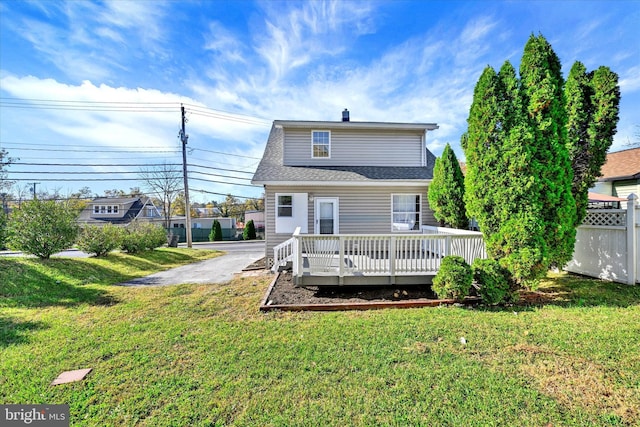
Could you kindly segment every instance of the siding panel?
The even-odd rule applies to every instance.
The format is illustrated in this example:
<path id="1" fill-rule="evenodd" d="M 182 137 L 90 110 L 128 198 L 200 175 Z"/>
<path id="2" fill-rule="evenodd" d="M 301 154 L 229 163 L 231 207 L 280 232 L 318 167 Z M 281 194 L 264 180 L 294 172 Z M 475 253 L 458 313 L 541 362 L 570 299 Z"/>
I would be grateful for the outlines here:
<path id="1" fill-rule="evenodd" d="M 424 134 L 416 131 L 391 131 L 387 130 L 369 131 L 341 129 L 331 129 L 331 146 L 330 159 L 313 159 L 311 151 L 311 130 L 305 129 L 285 129 L 284 152 L 284 165 L 295 166 L 422 166 L 423 153 L 424 149 L 422 139 Z M 327 130 L 319 128 L 313 130 Z"/>
<path id="2" fill-rule="evenodd" d="M 339 232 L 345 234 L 391 234 L 391 194 L 420 194 L 422 202 L 422 225 L 438 225 L 429 206 L 426 194 L 427 184 L 412 186 L 366 187 L 348 186 L 344 187 L 282 186 L 268 186 L 265 191 L 266 255 L 269 258 L 273 256 L 273 247 L 290 238 L 291 234 L 275 234 L 275 214 L 274 210 L 276 193 L 308 193 L 308 220 L 307 224 L 310 234 L 314 229 L 314 197 L 339 197 Z"/>

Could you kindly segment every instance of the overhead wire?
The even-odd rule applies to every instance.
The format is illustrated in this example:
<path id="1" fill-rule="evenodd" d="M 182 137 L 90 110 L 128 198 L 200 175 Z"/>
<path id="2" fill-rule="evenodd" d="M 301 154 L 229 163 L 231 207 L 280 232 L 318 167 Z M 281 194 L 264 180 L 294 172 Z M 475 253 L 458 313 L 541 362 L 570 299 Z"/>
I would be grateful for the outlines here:
<path id="1" fill-rule="evenodd" d="M 188 103 L 172 102 L 93 101 L 63 100 L 49 99 L 0 97 L 0 107 L 10 108 L 93 111 L 116 112 L 176 112 L 181 105 L 185 105 L 185 110 L 190 114 L 211 118 L 232 121 L 247 124 L 265 126 L 269 124 L 269 120 L 248 115 L 220 110 Z M 71 147 L 85 147 L 80 145 L 70 145 L 65 148 L 49 149 L 24 147 L 24 145 L 46 147 L 59 147 L 59 144 L 50 144 L 20 143 L 9 141 L 0 141 L 3 145 L 20 145 L 13 150 L 32 151 L 65 152 L 118 153 L 137 153 L 152 154 L 169 153 L 178 154 L 180 150 L 158 150 L 153 147 L 140 147 L 136 150 L 89 150 L 75 149 Z M 181 163 L 147 164 L 125 164 L 67 163 L 14 162 L 11 164 L 30 166 L 107 167 L 142 167 L 165 166 L 182 166 Z M 80 179 L 62 178 L 52 179 L 46 178 L 38 179 L 43 181 L 138 181 L 137 179 L 121 178 L 84 178 Z M 254 160 L 261 160 L 256 157 L 194 147 L 189 147 L 191 151 L 199 151 Z M 42 172 L 12 171 L 18 173 L 63 174 L 136 173 L 138 172 L 56 172 L 52 171 Z M 188 164 L 188 166 L 238 173 L 252 174 L 254 172 L 194 164 Z M 191 177 L 195 180 L 230 185 L 257 187 L 253 185 L 203 179 Z M 190 171 L 202 175 L 223 177 L 229 179 L 250 180 L 246 178 L 195 171 Z M 224 195 L 226 194 L 200 190 L 192 190 L 202 193 Z M 12 181 L 30 181 L 31 179 L 16 178 Z M 200 162 L 220 163 L 199 158 Z M 243 196 L 233 196 L 243 198 L 254 198 Z"/>

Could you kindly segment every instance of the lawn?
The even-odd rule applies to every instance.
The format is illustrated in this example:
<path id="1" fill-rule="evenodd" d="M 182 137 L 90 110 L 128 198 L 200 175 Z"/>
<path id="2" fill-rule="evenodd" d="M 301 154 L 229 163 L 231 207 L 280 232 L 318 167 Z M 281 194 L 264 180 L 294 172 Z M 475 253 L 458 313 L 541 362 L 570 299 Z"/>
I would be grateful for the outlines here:
<path id="1" fill-rule="evenodd" d="M 222 285 L 184 285 L 156 288 L 123 288 L 111 284 L 195 259 L 199 250 L 165 249 L 137 256 L 113 255 L 106 259 L 54 259 L 46 261 L 0 258 L 0 403 L 67 403 L 71 408 L 71 425 L 146 425 L 150 426 L 225 425 L 254 426 L 436 425 L 489 426 L 640 425 L 640 288 L 586 279 L 564 274 L 550 275 L 539 289 L 551 300 L 543 305 L 502 307 L 394 309 L 359 312 L 260 313 L 257 307 L 272 277 L 267 275 L 241 277 Z M 52 387 L 48 384 L 62 371 L 91 367 L 94 371 L 82 382 Z"/>

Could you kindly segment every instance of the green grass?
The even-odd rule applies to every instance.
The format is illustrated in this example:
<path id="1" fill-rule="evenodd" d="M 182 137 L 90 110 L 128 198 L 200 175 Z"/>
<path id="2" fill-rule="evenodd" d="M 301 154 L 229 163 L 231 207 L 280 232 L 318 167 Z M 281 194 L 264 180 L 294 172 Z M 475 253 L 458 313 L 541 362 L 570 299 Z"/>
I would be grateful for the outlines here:
<path id="1" fill-rule="evenodd" d="M 294 313 L 258 313 L 258 304 L 272 277 L 266 276 L 241 277 L 225 285 L 183 285 L 155 288 L 126 288 L 109 285 L 155 268 L 168 258 L 194 255 L 181 249 L 140 256 L 131 260 L 124 255 L 103 260 L 0 260 L 0 401 L 4 403 L 69 403 L 73 425 L 175 425 L 304 426 L 335 425 L 467 425 L 487 426 L 640 425 L 640 288 L 563 275 L 550 275 L 539 289 L 547 303 L 506 307 L 394 309 L 360 312 Z M 93 372 L 82 382 L 52 387 L 48 385 L 61 371 L 93 367 Z M 30 280 L 13 278 L 30 273 Z"/>

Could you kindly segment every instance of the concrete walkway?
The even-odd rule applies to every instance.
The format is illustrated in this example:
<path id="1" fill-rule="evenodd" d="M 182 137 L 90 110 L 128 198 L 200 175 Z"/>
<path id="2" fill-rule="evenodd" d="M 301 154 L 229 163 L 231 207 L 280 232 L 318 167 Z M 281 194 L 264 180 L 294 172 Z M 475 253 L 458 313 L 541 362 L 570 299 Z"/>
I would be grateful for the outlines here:
<path id="1" fill-rule="evenodd" d="M 179 284 L 201 284 L 224 283 L 230 281 L 235 274 L 239 273 L 246 267 L 252 263 L 264 257 L 264 249 L 257 250 L 237 251 L 230 251 L 226 254 L 215 258 L 179 267 L 140 278 L 118 284 L 122 286 L 163 286 Z"/>

